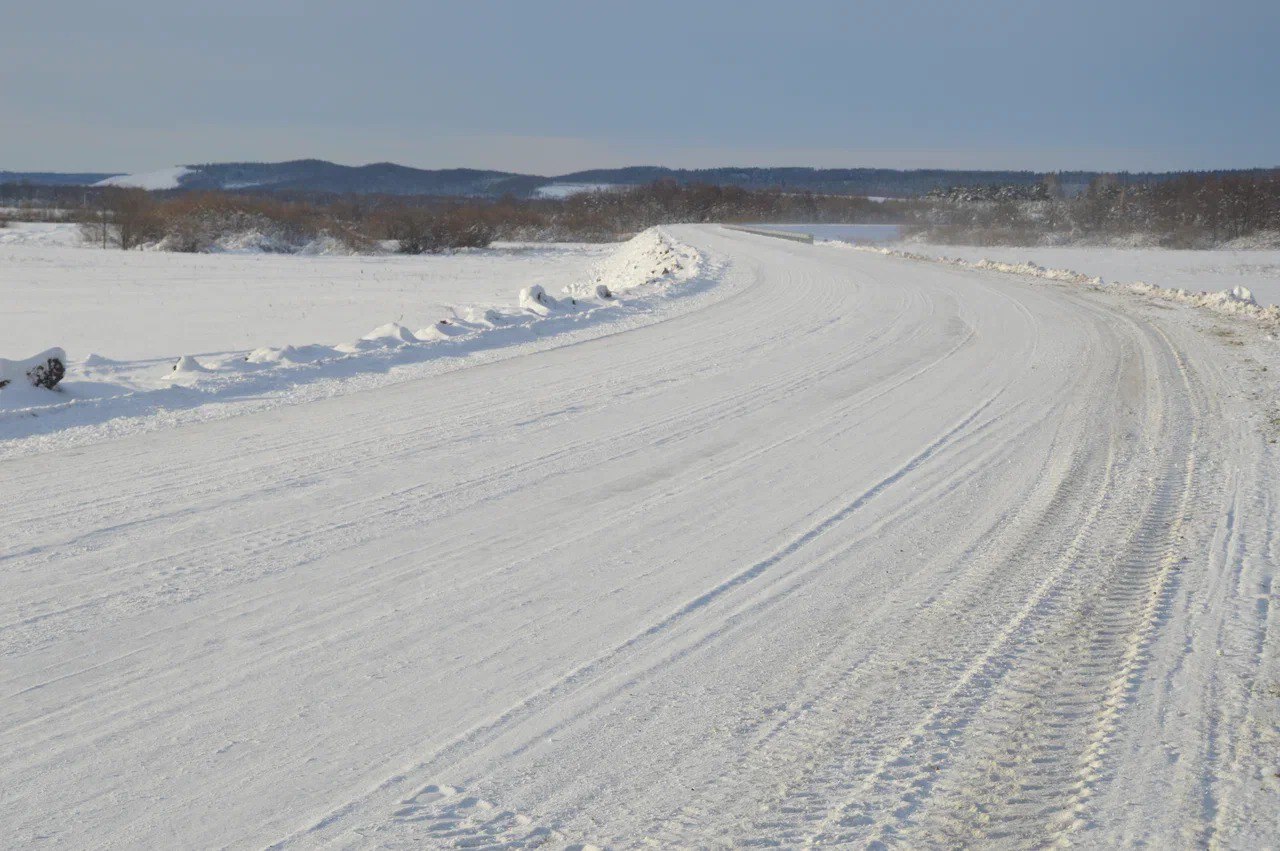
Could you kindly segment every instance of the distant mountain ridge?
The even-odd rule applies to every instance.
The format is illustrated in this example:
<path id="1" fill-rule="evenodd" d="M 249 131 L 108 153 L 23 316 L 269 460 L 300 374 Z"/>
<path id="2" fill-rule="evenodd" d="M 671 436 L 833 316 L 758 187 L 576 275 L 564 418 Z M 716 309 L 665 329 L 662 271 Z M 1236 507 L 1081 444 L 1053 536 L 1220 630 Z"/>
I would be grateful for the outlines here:
<path id="1" fill-rule="evenodd" d="M 174 191 L 213 190 L 294 193 L 420 195 L 496 198 L 509 194 L 518 197 L 556 197 L 555 187 L 630 186 L 668 179 L 681 183 L 706 183 L 750 189 L 777 189 L 828 194 L 915 197 L 936 189 L 958 186 L 1029 185 L 1043 181 L 1047 172 L 928 169 L 906 170 L 875 168 L 731 167 L 704 169 L 676 169 L 654 166 L 586 170 L 552 177 L 481 169 L 421 169 L 390 163 L 350 166 L 314 159 L 270 163 L 241 162 L 200 164 L 137 175 L 137 185 Z M 118 185 L 126 185 L 136 176 L 113 173 L 0 172 L 0 183 L 52 186 L 91 185 L 107 179 Z M 1065 189 L 1081 188 L 1103 172 L 1074 171 L 1053 173 Z M 1158 173 L 1122 173 L 1121 178 L 1132 183 L 1170 180 L 1181 173 Z M 1232 174 L 1269 171 L 1265 168 L 1197 173 Z M 172 173 L 172 182 L 156 185 L 154 175 Z"/>
<path id="2" fill-rule="evenodd" d="M 544 177 L 506 172 L 460 168 L 435 170 L 420 169 L 389 163 L 378 163 L 360 166 L 347 166 L 320 160 L 300 160 L 281 163 L 220 163 L 187 166 L 192 170 L 179 181 L 182 189 L 209 189 L 312 192 L 352 194 L 430 195 L 499 197 L 505 194 L 525 196 L 551 181 Z"/>
<path id="3" fill-rule="evenodd" d="M 0 184 L 23 184 L 45 186 L 67 186 L 90 185 L 116 175 L 112 172 L 98 173 L 25 172 L 0 171 Z"/>

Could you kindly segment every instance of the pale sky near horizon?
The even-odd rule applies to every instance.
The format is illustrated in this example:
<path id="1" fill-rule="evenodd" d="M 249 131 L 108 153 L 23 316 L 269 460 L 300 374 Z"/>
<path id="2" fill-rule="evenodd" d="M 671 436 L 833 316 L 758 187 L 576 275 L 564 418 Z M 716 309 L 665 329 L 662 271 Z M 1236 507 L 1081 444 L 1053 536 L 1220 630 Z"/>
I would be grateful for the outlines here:
<path id="1" fill-rule="evenodd" d="M 1280 166 L 1280 4 L 1277 0 L 1012 2 L 661 1 L 626 3 L 544 0 L 536 2 L 321 2 L 317 0 L 222 0 L 216 4 L 121 0 L 117 2 L 0 0 L 0 171 L 139 171 L 210 161 L 322 158 L 351 164 L 391 161 L 424 168 L 475 167 L 550 174 L 635 164 L 675 166 L 776 165 L 1139 170 Z"/>

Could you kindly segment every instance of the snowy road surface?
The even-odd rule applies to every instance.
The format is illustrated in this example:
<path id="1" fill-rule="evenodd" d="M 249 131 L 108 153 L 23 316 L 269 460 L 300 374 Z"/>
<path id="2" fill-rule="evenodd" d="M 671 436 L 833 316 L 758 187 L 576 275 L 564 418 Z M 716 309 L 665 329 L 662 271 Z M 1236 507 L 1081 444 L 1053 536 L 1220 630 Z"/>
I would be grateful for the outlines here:
<path id="1" fill-rule="evenodd" d="M 1277 622 L 1276 374 L 1262 330 L 1118 294 L 692 226 L 671 232 L 725 264 L 715 297 L 648 327 L 365 392 L 0 462 L 0 834 L 10 847 L 387 847 L 778 844 L 1025 847 L 1051 844 L 1262 847 L 1280 842 Z"/>

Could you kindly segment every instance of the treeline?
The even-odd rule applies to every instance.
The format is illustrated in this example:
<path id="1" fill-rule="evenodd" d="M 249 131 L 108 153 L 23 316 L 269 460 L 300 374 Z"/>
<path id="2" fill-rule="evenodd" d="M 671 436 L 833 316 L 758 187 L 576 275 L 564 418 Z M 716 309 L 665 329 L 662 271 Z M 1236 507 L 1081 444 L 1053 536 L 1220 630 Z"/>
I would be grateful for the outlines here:
<path id="1" fill-rule="evenodd" d="M 180 252 L 204 252 L 241 248 L 287 253 L 298 252 L 322 239 L 331 239 L 352 251 L 368 250 L 373 244 L 336 208 L 264 197 L 239 196 L 221 192 L 193 193 L 163 197 L 140 189 L 108 188 L 97 196 L 94 203 L 83 210 L 81 229 L 86 242 L 130 250 L 145 247 Z"/>
<path id="2" fill-rule="evenodd" d="M 978 193 L 967 188 L 910 204 L 908 213 L 909 225 L 924 238 L 937 242 L 988 244 L 1037 244 L 1074 242 L 1146 244 L 1182 248 L 1205 248 L 1241 240 L 1280 244 L 1280 170 L 1230 175 L 1186 175 L 1156 183 L 1134 184 L 1106 175 L 1093 179 L 1082 192 L 1067 196 L 1057 185 L 1044 185 L 1029 194 L 1024 188 Z"/>
<path id="3" fill-rule="evenodd" d="M 878 223 L 901 221 L 901 207 L 897 202 L 879 203 L 861 197 L 821 195 L 809 192 L 788 193 L 777 190 L 748 190 L 737 187 L 703 184 L 685 185 L 663 180 L 629 190 L 584 193 L 571 196 L 545 212 L 533 227 L 558 240 L 604 241 L 660 224 L 720 222 Z"/>
<path id="4" fill-rule="evenodd" d="M 696 222 L 899 222 L 900 204 L 872 202 L 864 198 L 769 191 L 662 181 L 636 188 L 583 193 L 564 199 L 518 199 L 507 197 L 494 201 L 418 196 L 255 195 L 220 191 L 165 193 L 111 187 L 77 192 L 58 188 L 43 189 L 48 206 L 80 225 L 87 242 L 126 249 L 148 248 L 184 252 L 202 252 L 243 249 L 283 252 L 313 250 L 363 252 L 382 250 L 422 253 L 486 246 L 495 240 L 612 242 L 654 225 Z M 38 208 L 29 197 L 24 203 L 33 211 Z"/>

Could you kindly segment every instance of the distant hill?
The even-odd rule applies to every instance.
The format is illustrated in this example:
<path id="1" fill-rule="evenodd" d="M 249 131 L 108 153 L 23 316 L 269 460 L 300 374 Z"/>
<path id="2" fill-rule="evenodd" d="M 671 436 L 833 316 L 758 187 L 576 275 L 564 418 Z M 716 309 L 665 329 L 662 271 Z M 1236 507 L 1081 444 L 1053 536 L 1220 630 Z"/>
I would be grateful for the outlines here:
<path id="1" fill-rule="evenodd" d="M 95 185 L 135 186 L 155 190 L 251 190 L 257 192 L 306 192 L 340 194 L 370 194 L 499 197 L 507 193 L 527 198 L 552 181 L 545 177 L 487 170 L 463 169 L 424 170 L 388 163 L 353 166 L 341 165 L 321 160 L 299 160 L 277 163 L 217 163 L 176 166 L 137 174 L 85 173 L 70 174 L 25 172 L 0 172 L 0 183 L 42 186 Z"/>
<path id="2" fill-rule="evenodd" d="M 26 184 L 36 186 L 64 186 L 91 185 L 115 175 L 115 173 L 77 173 L 0 171 L 0 184 Z"/>
<path id="3" fill-rule="evenodd" d="M 498 197 L 505 194 L 527 196 L 549 181 L 542 177 L 505 172 L 469 169 L 424 170 L 390 163 L 382 163 L 360 166 L 346 166 L 320 160 L 300 160 L 282 163 L 225 163 L 188 166 L 192 170 L 181 178 L 180 187 L 186 189 L 208 189 L 317 192 L 343 194 L 436 195 L 447 196 L 481 196 Z"/>
<path id="4" fill-rule="evenodd" d="M 801 167 L 730 167 L 706 169 L 676 169 L 654 166 L 586 170 L 553 177 L 477 169 L 419 169 L 390 163 L 350 166 L 310 159 L 276 163 L 215 163 L 172 167 L 134 175 L 0 172 L 0 182 L 50 186 L 90 185 L 101 182 L 173 191 L 211 189 L 233 191 L 350 194 L 424 195 L 495 198 L 508 194 L 518 197 L 561 197 L 589 189 L 647 184 L 664 178 L 684 184 L 701 183 L 757 189 L 773 188 L 829 194 L 916 198 L 936 189 L 960 186 L 1028 186 L 1044 180 L 1046 172 L 926 169 L 908 170 L 870 168 L 824 169 Z M 1076 171 L 1054 173 L 1068 194 L 1085 186 L 1100 172 Z M 1133 182 L 1156 182 L 1174 178 L 1178 173 L 1121 173 L 1120 179 Z"/>

